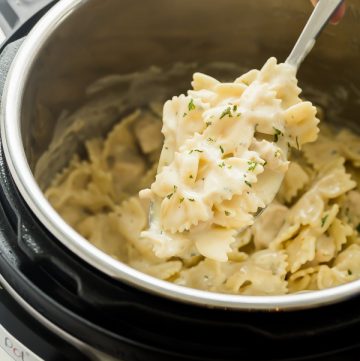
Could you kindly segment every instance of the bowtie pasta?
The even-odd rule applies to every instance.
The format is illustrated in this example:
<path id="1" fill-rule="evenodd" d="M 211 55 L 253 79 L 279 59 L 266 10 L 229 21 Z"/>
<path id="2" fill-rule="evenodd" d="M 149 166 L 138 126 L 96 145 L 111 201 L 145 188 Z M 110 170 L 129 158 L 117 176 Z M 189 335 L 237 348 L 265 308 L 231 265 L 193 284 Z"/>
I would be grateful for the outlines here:
<path id="1" fill-rule="evenodd" d="M 161 107 L 155 103 L 134 112 L 120 121 L 105 138 L 90 139 L 85 143 L 87 154 L 86 161 L 75 156 L 66 169 L 55 177 L 45 194 L 53 206 L 69 224 L 98 248 L 137 269 L 158 278 L 189 287 L 218 292 L 253 295 L 276 295 L 332 287 L 360 278 L 360 137 L 347 130 L 335 131 L 323 123 L 318 137 L 316 111 L 310 103 L 301 101 L 293 70 L 271 58 L 260 71 L 253 70 L 231 83 L 221 83 L 210 77 L 198 74 L 194 76 L 193 91 L 165 103 L 163 125 Z M 271 175 L 284 177 L 277 197 L 253 223 L 252 213 L 265 204 Z M 155 232 L 148 223 L 150 199 L 160 208 L 161 229 L 158 221 Z M 145 197 L 139 197 L 139 191 L 147 188 Z"/>
<path id="2" fill-rule="evenodd" d="M 193 89 L 187 93 L 164 103 L 163 124 L 164 143 L 159 162 L 156 178 L 150 189 L 141 191 L 140 197 L 152 199 L 150 227 L 140 235 L 153 244 L 154 253 L 160 258 L 175 257 L 193 244 L 201 255 L 214 260 L 226 262 L 237 233 L 254 222 L 254 214 L 269 204 L 277 193 L 288 167 L 287 155 L 289 146 L 300 147 L 304 144 L 316 140 L 318 131 L 315 106 L 300 99 L 294 67 L 286 64 L 277 64 L 275 58 L 270 58 L 260 71 L 252 70 L 231 83 L 222 83 L 211 77 L 198 73 L 194 74 Z"/>

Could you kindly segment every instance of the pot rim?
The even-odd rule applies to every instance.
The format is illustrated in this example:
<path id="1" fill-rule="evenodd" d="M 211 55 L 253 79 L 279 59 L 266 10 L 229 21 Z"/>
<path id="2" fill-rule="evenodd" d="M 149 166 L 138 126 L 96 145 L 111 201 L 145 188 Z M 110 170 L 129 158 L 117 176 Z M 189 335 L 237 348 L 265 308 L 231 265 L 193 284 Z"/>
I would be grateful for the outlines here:
<path id="1" fill-rule="evenodd" d="M 204 291 L 181 286 L 155 278 L 136 270 L 125 264 L 114 259 L 95 247 L 65 222 L 49 203 L 40 189 L 34 177 L 27 161 L 22 141 L 20 126 L 20 120 L 22 101 L 26 84 L 33 64 L 39 52 L 51 35 L 66 18 L 89 0 L 62 0 L 46 13 L 44 17 L 33 28 L 21 46 L 11 66 L 5 86 L 2 99 L 1 122 L 1 135 L 6 161 L 16 185 L 22 196 L 35 215 L 46 228 L 66 247 L 89 264 L 111 277 L 151 293 L 171 299 L 201 306 L 239 310 L 290 310 L 311 308 L 341 301 L 360 293 L 360 279 L 340 286 L 323 290 L 276 296 L 254 296 L 234 295 Z"/>

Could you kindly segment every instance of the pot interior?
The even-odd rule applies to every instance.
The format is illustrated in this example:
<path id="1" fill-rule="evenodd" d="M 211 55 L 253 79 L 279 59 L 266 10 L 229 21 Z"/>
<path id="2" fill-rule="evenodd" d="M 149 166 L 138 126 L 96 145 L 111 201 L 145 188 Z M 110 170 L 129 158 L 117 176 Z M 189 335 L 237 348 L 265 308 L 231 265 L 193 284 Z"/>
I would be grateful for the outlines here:
<path id="1" fill-rule="evenodd" d="M 258 68 L 272 55 L 280 61 L 285 61 L 312 9 L 310 1 L 262 0 L 255 1 L 239 0 L 134 0 L 81 1 L 59 21 L 52 31 L 48 32 L 47 39 L 36 55 L 24 85 L 20 119 L 21 135 L 26 157 L 37 182 L 42 190 L 46 189 L 55 175 L 67 164 L 74 153 L 84 154 L 83 141 L 95 135 L 104 134 L 125 114 L 135 107 L 140 107 L 150 100 L 162 100 L 185 91 L 189 88 L 193 71 L 204 71 L 220 80 L 235 79 L 241 72 L 254 68 Z M 359 127 L 356 115 L 360 113 L 359 90 L 360 80 L 360 0 L 348 1 L 347 17 L 336 27 L 328 26 L 299 71 L 300 86 L 305 89 L 304 96 L 316 104 L 324 107 L 327 121 L 355 129 Z M 84 114 L 83 122 L 72 124 L 78 117 L 67 116 L 85 104 L 91 104 L 91 112 Z M 155 66 L 155 71 L 147 80 L 151 85 L 151 92 L 141 81 L 134 84 L 135 73 L 148 74 L 148 70 Z M 94 81 L 113 74 L 133 74 L 113 83 L 110 77 L 104 88 Z M 124 96 L 129 101 L 125 104 L 121 102 Z"/>
<path id="2" fill-rule="evenodd" d="M 40 158 L 52 142 L 56 142 L 70 124 L 60 124 L 68 117 L 61 116 L 95 97 L 85 93 L 87 88 L 96 79 L 112 74 L 127 74 L 135 72 L 143 72 L 153 65 L 166 71 L 176 63 L 193 64 L 189 69 L 184 69 L 181 75 L 162 85 L 163 89 L 157 90 L 168 97 L 183 92 L 189 87 L 193 71 L 208 71 L 211 75 L 229 79 L 237 77 L 240 71 L 259 67 L 271 56 L 275 56 L 280 62 L 285 60 L 311 11 L 311 6 L 307 1 L 263 0 L 252 2 L 244 0 L 170 0 L 135 1 L 129 0 L 108 0 L 100 2 L 88 0 L 63 21 L 49 37 L 46 46 L 42 47 L 33 66 L 25 89 L 21 121 L 22 138 L 30 167 L 34 172 Z M 360 55 L 360 1 L 349 1 L 346 17 L 338 26 L 328 26 L 299 71 L 300 86 L 305 88 L 305 96 L 315 103 L 324 106 L 328 113 L 327 120 L 343 125 L 358 127 L 354 115 L 359 113 Z M 36 177 L 42 188 L 46 187 L 51 179 L 68 161 L 73 152 L 81 151 L 81 140 L 99 132 L 106 132 L 120 116 L 110 103 L 97 120 L 85 122 L 76 134 L 57 150 L 55 163 L 51 157 L 36 172 Z M 143 89 L 134 105 L 145 103 L 154 92 L 147 92 Z M 225 67 L 224 77 L 216 66 L 209 70 L 208 64 L 229 63 L 233 65 L 231 69 Z M 130 90 L 125 84 L 122 88 L 112 89 L 121 95 Z"/>

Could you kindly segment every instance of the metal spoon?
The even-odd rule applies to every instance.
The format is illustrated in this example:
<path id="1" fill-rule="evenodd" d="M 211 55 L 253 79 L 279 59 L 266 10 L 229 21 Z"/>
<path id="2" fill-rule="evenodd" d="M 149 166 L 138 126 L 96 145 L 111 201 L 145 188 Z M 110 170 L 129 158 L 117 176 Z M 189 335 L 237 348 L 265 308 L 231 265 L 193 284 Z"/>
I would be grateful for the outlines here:
<path id="1" fill-rule="evenodd" d="M 315 7 L 310 17 L 291 52 L 285 62 L 286 63 L 294 66 L 298 69 L 300 65 L 305 58 L 312 49 L 315 43 L 316 38 L 317 38 L 329 20 L 344 0 L 320 0 Z"/>
<path id="2" fill-rule="evenodd" d="M 312 13 L 299 37 L 285 63 L 295 67 L 297 70 L 305 58 L 312 49 L 315 44 L 316 39 L 320 34 L 323 29 L 344 0 L 320 0 L 316 5 Z M 275 198 L 282 184 L 284 177 L 283 175 L 274 179 L 273 193 L 268 196 L 271 201 Z M 267 207 L 258 210 L 254 216 L 256 219 Z"/>
<path id="3" fill-rule="evenodd" d="M 320 0 L 316 5 L 312 13 L 299 37 L 285 63 L 295 67 L 297 70 L 305 58 L 312 49 L 315 44 L 316 39 L 320 34 L 323 29 L 344 0 Z M 273 193 L 267 196 L 272 200 L 268 204 L 274 199 L 279 191 L 283 181 L 284 175 L 274 178 Z M 254 216 L 254 217 L 258 217 L 267 207 L 258 210 Z"/>
<path id="4" fill-rule="evenodd" d="M 293 48 L 285 63 L 294 66 L 297 70 L 302 62 L 312 49 L 315 43 L 316 39 L 340 5 L 342 4 L 343 0 L 320 0 L 315 7 L 303 30 Z M 274 175 L 272 180 L 273 188 L 271 194 L 264 194 L 262 198 L 267 198 L 267 204 L 270 204 L 275 198 L 281 187 L 284 177 L 284 175 Z M 155 206 L 154 202 L 150 202 L 149 217 L 149 224 L 152 224 L 159 213 L 159 205 Z M 267 207 L 258 210 L 254 216 L 256 219 Z M 283 151 L 286 151 L 284 147 Z"/>

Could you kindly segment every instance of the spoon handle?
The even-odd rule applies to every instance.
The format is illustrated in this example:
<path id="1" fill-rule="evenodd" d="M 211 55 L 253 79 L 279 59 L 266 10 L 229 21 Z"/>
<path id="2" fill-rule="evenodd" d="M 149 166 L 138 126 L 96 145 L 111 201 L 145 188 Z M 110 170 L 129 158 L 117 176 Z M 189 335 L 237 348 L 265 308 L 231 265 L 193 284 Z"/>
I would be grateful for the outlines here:
<path id="1" fill-rule="evenodd" d="M 298 69 L 300 65 L 304 59 L 311 50 L 315 43 L 316 39 L 333 14 L 341 4 L 344 0 L 320 0 L 315 7 L 309 19 L 295 45 L 287 59 L 286 63 L 294 66 Z"/>

